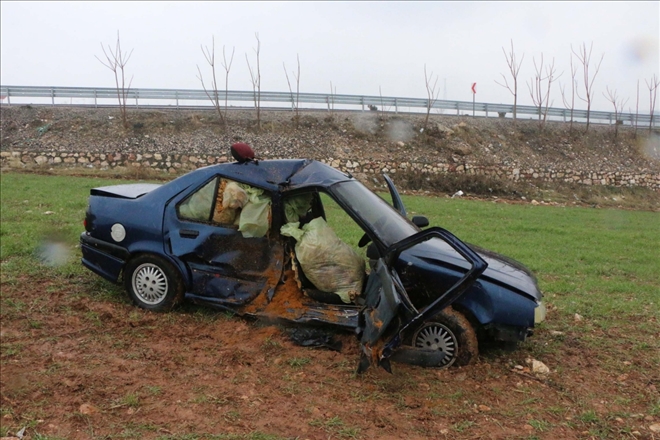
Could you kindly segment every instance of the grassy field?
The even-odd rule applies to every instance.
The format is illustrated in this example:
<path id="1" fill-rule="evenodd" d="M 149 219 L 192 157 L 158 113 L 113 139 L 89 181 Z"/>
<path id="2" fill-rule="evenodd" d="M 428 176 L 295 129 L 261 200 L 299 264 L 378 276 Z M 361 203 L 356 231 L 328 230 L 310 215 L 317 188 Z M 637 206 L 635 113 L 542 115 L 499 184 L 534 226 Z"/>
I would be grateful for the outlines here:
<path id="1" fill-rule="evenodd" d="M 433 225 L 443 226 L 465 241 L 517 258 L 535 272 L 549 307 L 548 320 L 512 355 L 499 349 L 483 352 L 479 365 L 438 374 L 416 368 L 400 367 L 407 380 L 372 372 L 364 378 L 355 378 L 346 360 L 336 361 L 332 374 L 347 376 L 354 390 L 339 399 L 357 405 L 378 401 L 389 418 L 397 417 L 414 428 L 405 432 L 384 422 L 392 438 L 431 438 L 653 438 L 649 427 L 660 423 L 660 213 L 638 211 L 547 206 L 415 196 L 403 196 L 409 214 L 425 214 Z M 65 314 L 68 325 L 93 329 L 99 343 L 106 340 L 100 335 L 113 329 L 104 325 L 102 309 L 109 307 L 117 328 L 146 320 L 157 329 L 175 322 L 185 326 L 229 326 L 228 317 L 189 307 L 169 318 L 133 310 L 120 287 L 111 285 L 80 266 L 78 242 L 90 187 L 122 183 L 113 179 L 2 173 L 0 241 L 2 342 L 0 356 L 3 388 L 0 437 L 26 426 L 32 438 L 48 439 L 65 438 L 294 438 L 290 430 L 259 425 L 257 415 L 241 409 L 242 401 L 224 413 L 225 428 L 205 424 L 180 434 L 171 424 L 159 431 L 146 421 L 134 426 L 112 411 L 141 411 L 148 421 L 150 399 L 158 399 L 164 384 L 123 391 L 104 404 L 95 404 L 104 418 L 78 414 L 77 407 L 48 386 L 54 363 L 66 379 L 67 361 L 42 364 L 38 354 L 44 344 L 59 344 L 52 321 Z M 298 410 L 308 416 L 301 438 L 371 438 L 382 433 L 363 415 L 335 411 L 331 415 L 306 412 L 311 404 Z M 288 374 L 291 397 L 312 399 L 312 394 L 339 392 L 322 384 L 309 395 L 299 391 L 313 388 L 298 371 L 313 365 L 316 354 L 301 348 L 291 348 L 293 355 L 280 367 Z M 512 367 L 528 357 L 542 360 L 553 370 L 548 379 L 521 375 L 521 387 Z M 134 342 L 124 342 L 121 331 L 107 342 L 109 349 L 131 350 Z M 193 404 L 226 408 L 200 391 Z M 488 417 L 479 418 L 479 411 L 471 411 L 489 392 Z M 13 372 L 22 363 L 28 383 L 15 386 Z M 349 227 L 338 231 L 347 241 L 354 242 L 362 233 Z M 280 352 L 284 342 L 274 339 L 260 349 Z M 415 414 L 425 411 L 436 425 L 415 422 Z M 67 414 L 53 413 L 49 407 L 60 404 L 74 408 Z M 411 381 L 430 387 L 421 392 Z M 83 302 L 88 307 L 80 312 L 76 303 Z M 256 336 L 261 329 L 249 328 Z"/>

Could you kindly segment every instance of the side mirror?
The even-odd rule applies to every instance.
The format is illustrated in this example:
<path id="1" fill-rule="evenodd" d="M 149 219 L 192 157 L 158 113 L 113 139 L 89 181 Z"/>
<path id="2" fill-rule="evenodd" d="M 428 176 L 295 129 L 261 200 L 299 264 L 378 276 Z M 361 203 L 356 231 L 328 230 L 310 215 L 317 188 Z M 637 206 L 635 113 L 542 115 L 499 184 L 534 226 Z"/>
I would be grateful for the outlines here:
<path id="1" fill-rule="evenodd" d="M 423 216 L 413 216 L 412 221 L 412 223 L 421 228 L 425 227 L 429 225 L 429 221 L 427 217 Z"/>
<path id="2" fill-rule="evenodd" d="M 371 260 L 376 260 L 380 258 L 381 257 L 376 246 L 372 243 L 367 247 L 366 256 Z"/>

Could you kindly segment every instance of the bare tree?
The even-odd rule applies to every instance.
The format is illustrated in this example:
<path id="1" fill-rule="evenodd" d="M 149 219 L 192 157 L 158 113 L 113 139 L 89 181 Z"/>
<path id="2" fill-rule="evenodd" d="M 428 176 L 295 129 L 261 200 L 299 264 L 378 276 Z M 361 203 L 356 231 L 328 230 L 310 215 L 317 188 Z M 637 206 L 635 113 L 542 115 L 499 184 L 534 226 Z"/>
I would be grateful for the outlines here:
<path id="1" fill-rule="evenodd" d="M 619 115 L 626 103 L 627 103 L 628 99 L 625 100 L 625 101 L 619 98 L 616 90 L 610 91 L 609 87 L 606 86 L 606 93 L 603 93 L 606 99 L 612 103 L 614 107 L 615 119 L 615 137 L 619 136 L 618 135 L 618 127 L 620 123 L 619 119 Z"/>
<path id="2" fill-rule="evenodd" d="M 227 124 L 220 105 L 218 89 L 216 78 L 215 59 L 215 51 L 214 36 L 212 36 L 212 47 L 210 51 L 208 47 L 201 46 L 202 52 L 211 69 L 212 74 L 211 85 L 212 89 L 211 91 L 207 90 L 199 65 L 197 65 L 198 74 L 197 78 L 199 79 L 206 94 L 209 99 L 218 113 L 220 121 L 223 125 Z M 223 54 L 224 52 L 224 46 L 223 48 Z M 226 89 L 225 91 L 225 97 L 226 95 Z M 226 110 L 226 103 L 225 108 Z"/>
<path id="3" fill-rule="evenodd" d="M 509 67 L 509 70 L 513 80 L 513 87 L 509 85 L 506 77 L 501 73 L 504 83 L 503 84 L 495 81 L 497 84 L 508 89 L 514 97 L 513 112 L 513 120 L 515 121 L 517 117 L 517 108 L 518 86 L 518 75 L 524 59 L 524 53 L 521 59 L 517 62 L 512 40 L 511 39 L 511 50 L 509 54 L 502 48 L 506 61 Z"/>
<path id="4" fill-rule="evenodd" d="M 639 110 L 639 78 L 637 82 L 636 96 L 636 100 L 635 121 L 634 136 L 636 139 L 637 135 L 638 124 Z"/>
<path id="5" fill-rule="evenodd" d="M 111 70 L 114 74 L 118 99 L 122 121 L 124 127 L 128 127 L 127 108 L 127 97 L 133 77 L 132 76 L 127 87 L 125 80 L 125 68 L 132 54 L 133 49 L 127 54 L 121 50 L 119 32 L 118 30 L 116 46 L 114 52 L 109 44 L 107 53 L 102 43 L 101 45 L 106 61 L 101 60 L 99 57 L 95 56 L 104 66 Z"/>
<path id="6" fill-rule="evenodd" d="M 330 81 L 330 94 L 327 101 L 328 106 L 328 110 L 332 116 L 329 117 L 333 118 L 334 116 L 334 106 L 336 91 L 336 86 L 333 87 L 332 81 Z"/>
<path id="7" fill-rule="evenodd" d="M 584 42 L 582 46 L 577 54 L 571 45 L 571 49 L 583 66 L 583 80 L 585 92 L 585 97 L 580 96 L 578 91 L 578 97 L 582 100 L 587 103 L 587 122 L 585 131 L 588 131 L 590 122 L 590 112 L 593 95 L 593 84 L 602 62 L 604 54 L 601 57 L 592 76 L 590 76 L 589 70 L 593 45 L 592 43 L 588 51 Z"/>
<path id="8" fill-rule="evenodd" d="M 228 80 L 230 71 L 234 56 L 235 51 L 235 47 L 232 48 L 232 52 L 231 57 L 228 63 L 227 60 L 225 51 L 225 47 L 223 45 L 223 61 L 221 64 L 225 71 L 225 121 L 227 120 L 228 102 Z"/>
<path id="9" fill-rule="evenodd" d="M 246 59 L 250 75 L 253 88 L 254 99 L 254 103 L 256 111 L 257 119 L 257 128 L 259 131 L 261 127 L 260 120 L 260 95 L 261 87 L 260 64 L 260 42 L 259 38 L 258 33 L 254 33 L 257 41 L 257 46 L 255 50 L 256 56 L 256 71 L 253 71 L 252 67 L 250 64 L 247 54 L 246 55 Z"/>
<path id="10" fill-rule="evenodd" d="M 535 106 L 538 107 L 538 116 L 541 129 L 543 129 L 545 125 L 547 117 L 548 109 L 550 105 L 550 92 L 552 83 L 556 79 L 555 77 L 554 58 L 550 65 L 546 66 L 545 73 L 543 70 L 543 66 L 544 62 L 543 58 L 543 54 L 541 54 L 540 64 L 538 65 L 533 57 L 533 63 L 535 68 L 536 74 L 529 83 L 527 83 L 532 100 Z M 547 82 L 547 87 L 544 91 L 544 82 Z"/>
<path id="11" fill-rule="evenodd" d="M 438 98 L 439 91 L 436 91 L 438 78 L 437 74 L 434 81 L 433 78 L 433 72 L 431 72 L 430 78 L 427 74 L 426 65 L 425 63 L 424 68 L 425 84 L 427 92 L 427 110 L 423 128 L 426 132 L 428 123 L 431 110 Z"/>
<path id="12" fill-rule="evenodd" d="M 291 96 L 293 111 L 294 109 L 294 120 L 295 128 L 298 129 L 299 125 L 299 100 L 300 78 L 300 67 L 299 56 L 297 53 L 297 74 L 293 73 L 294 78 L 296 81 L 296 96 L 294 101 L 294 98 L 290 80 L 284 62 L 283 65 L 287 81 Z"/>
<path id="13" fill-rule="evenodd" d="M 649 109 L 650 113 L 649 130 L 650 133 L 652 131 L 654 111 L 655 109 L 657 94 L 658 87 L 660 86 L 660 80 L 656 74 L 654 74 L 650 82 L 645 80 L 646 83 L 649 89 L 650 97 L 650 105 Z"/>
<path id="14" fill-rule="evenodd" d="M 571 80 L 571 92 L 570 105 L 568 102 L 565 93 L 565 87 L 560 87 L 562 98 L 565 107 L 570 109 L 570 120 L 569 131 L 573 132 L 572 131 L 573 127 L 573 118 L 575 106 L 575 97 L 577 82 L 575 78 L 577 71 L 577 67 L 573 65 L 573 56 L 572 53 L 570 58 Z"/>
<path id="15" fill-rule="evenodd" d="M 381 87 L 379 84 L 379 93 L 381 105 L 381 118 L 384 118 L 384 114 L 385 110 L 384 105 L 382 93 Z"/>

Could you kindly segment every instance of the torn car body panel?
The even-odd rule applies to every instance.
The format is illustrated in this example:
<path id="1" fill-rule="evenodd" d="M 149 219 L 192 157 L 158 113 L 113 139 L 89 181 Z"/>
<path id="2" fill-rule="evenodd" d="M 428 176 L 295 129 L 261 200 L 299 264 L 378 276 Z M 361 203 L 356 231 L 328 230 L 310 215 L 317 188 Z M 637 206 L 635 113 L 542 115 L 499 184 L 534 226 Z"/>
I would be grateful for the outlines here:
<path id="1" fill-rule="evenodd" d="M 264 291 L 252 302 L 239 310 L 242 315 L 278 322 L 290 322 L 298 324 L 328 324 L 350 330 L 354 329 L 358 320 L 360 309 L 357 305 L 337 305 L 320 303 L 303 294 L 301 289 L 292 270 L 287 270 L 273 292 Z"/>

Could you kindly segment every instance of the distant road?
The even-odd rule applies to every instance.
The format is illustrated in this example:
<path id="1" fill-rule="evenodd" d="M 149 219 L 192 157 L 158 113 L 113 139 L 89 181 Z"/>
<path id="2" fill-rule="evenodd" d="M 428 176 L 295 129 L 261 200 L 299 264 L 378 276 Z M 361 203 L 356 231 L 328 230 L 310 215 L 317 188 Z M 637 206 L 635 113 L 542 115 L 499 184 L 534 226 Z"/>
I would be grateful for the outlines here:
<path id="1" fill-rule="evenodd" d="M 262 109 L 270 111 L 291 111 L 296 105 L 303 111 L 372 111 L 392 113 L 407 113 L 424 114 L 429 110 L 434 114 L 512 118 L 514 106 L 510 104 L 498 104 L 458 101 L 395 97 L 311 93 L 259 92 L 259 101 Z M 113 88 L 12 86 L 0 86 L 1 105 L 48 105 L 86 107 L 118 107 L 118 91 Z M 126 104 L 132 108 L 214 110 L 213 104 L 206 91 L 185 89 L 131 89 L 126 91 Z M 539 109 L 538 107 L 518 105 L 516 111 L 518 119 L 537 119 L 547 112 L 547 120 L 585 123 L 588 119 L 586 110 L 558 108 L 552 107 Z M 647 114 L 622 113 L 590 111 L 589 121 L 593 123 L 635 125 L 648 128 L 652 117 Z M 217 102 L 223 109 L 226 101 L 228 109 L 241 110 L 254 109 L 255 97 L 254 91 L 217 91 Z M 658 114 L 653 114 L 653 128 L 660 124 Z M 213 91 L 209 91 L 214 100 L 216 96 Z"/>

